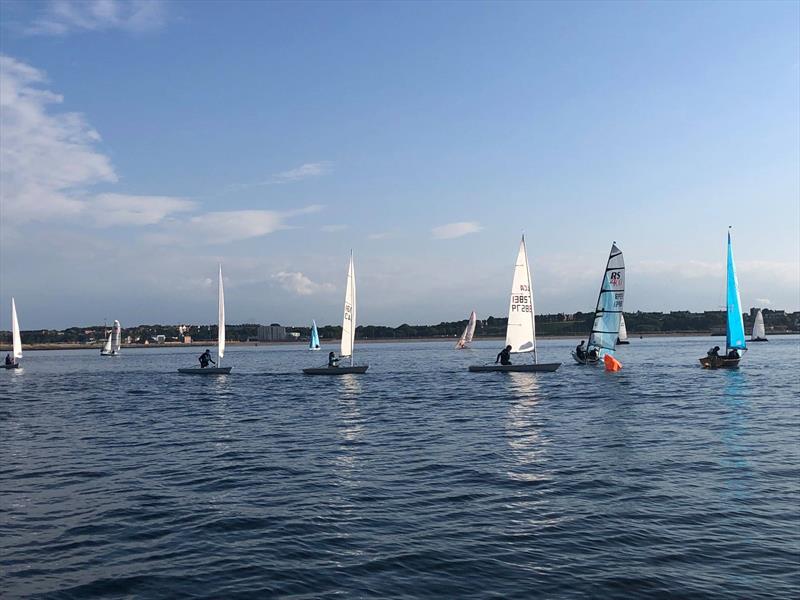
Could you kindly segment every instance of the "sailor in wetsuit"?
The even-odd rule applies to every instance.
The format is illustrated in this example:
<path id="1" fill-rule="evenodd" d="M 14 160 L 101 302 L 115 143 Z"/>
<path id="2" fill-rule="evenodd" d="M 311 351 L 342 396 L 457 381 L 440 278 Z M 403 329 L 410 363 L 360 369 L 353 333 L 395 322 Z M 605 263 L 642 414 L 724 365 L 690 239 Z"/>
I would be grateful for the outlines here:
<path id="1" fill-rule="evenodd" d="M 495 363 L 500 362 L 501 365 L 511 365 L 510 356 L 512 346 L 508 345 L 497 355 Z"/>
<path id="2" fill-rule="evenodd" d="M 201 368 L 206 368 L 210 362 L 216 365 L 211 356 L 210 350 L 206 349 L 204 353 L 200 355 L 198 359 L 200 363 Z"/>
<path id="3" fill-rule="evenodd" d="M 585 360 L 586 358 L 586 352 L 584 347 L 585 341 L 581 341 L 579 345 L 576 347 L 575 351 L 577 358 L 581 360 Z"/>
<path id="4" fill-rule="evenodd" d="M 328 356 L 328 367 L 331 368 L 335 368 L 339 366 L 339 358 L 336 357 L 334 352 L 332 351 L 331 351 Z"/>

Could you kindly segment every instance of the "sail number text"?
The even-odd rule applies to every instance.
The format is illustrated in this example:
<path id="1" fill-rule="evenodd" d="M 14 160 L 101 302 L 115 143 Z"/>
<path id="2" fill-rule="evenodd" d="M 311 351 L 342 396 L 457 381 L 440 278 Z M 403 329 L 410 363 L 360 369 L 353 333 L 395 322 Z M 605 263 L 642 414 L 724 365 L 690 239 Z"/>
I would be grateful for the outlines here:
<path id="1" fill-rule="evenodd" d="M 344 311 L 344 319 L 347 320 L 352 320 L 352 308 L 350 304 L 345 304 Z"/>
<path id="2" fill-rule="evenodd" d="M 527 295 L 513 295 L 512 294 L 510 312 L 532 312 L 532 308 L 529 296 Z M 528 291 L 528 285 L 522 285 L 519 287 L 524 288 L 523 291 Z"/>

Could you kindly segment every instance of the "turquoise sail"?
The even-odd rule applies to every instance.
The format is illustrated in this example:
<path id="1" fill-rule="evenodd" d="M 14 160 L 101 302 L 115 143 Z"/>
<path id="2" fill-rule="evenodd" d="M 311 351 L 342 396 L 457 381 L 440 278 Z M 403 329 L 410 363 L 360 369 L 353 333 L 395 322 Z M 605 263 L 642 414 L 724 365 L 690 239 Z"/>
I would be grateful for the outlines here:
<path id="1" fill-rule="evenodd" d="M 614 353 L 618 336 L 623 307 L 625 286 L 625 267 L 622 251 L 613 243 L 611 249 L 601 285 L 596 308 L 594 320 L 587 347 L 591 349 L 596 349 L 600 357 Z"/>
<path id="2" fill-rule="evenodd" d="M 732 250 L 730 231 L 728 233 L 727 258 L 727 312 L 726 345 L 728 350 L 732 349 L 745 350 L 746 344 L 744 328 L 738 282 Z"/>
<path id="3" fill-rule="evenodd" d="M 316 350 L 320 349 L 320 343 L 318 331 L 315 321 L 312 321 L 311 340 L 310 339 L 309 350 Z"/>

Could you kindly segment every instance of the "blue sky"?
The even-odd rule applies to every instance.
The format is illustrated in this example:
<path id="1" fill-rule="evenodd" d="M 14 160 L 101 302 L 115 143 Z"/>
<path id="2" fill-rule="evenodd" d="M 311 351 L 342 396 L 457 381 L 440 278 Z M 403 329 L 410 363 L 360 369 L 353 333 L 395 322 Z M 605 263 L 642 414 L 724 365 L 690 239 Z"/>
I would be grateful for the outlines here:
<path id="1" fill-rule="evenodd" d="M 424 323 L 465 318 L 474 307 L 481 316 L 504 316 L 519 234 L 527 234 L 537 312 L 591 310 L 612 240 L 624 251 L 628 268 L 626 310 L 712 310 L 724 305 L 725 233 L 732 224 L 743 304 L 797 310 L 800 303 L 800 3 L 402 3 L 106 2 L 3 2 L 1 20 L 0 303 L 6 308 L 15 295 L 23 328 L 60 327 L 119 319 L 125 324 L 214 321 L 216 262 L 224 263 L 229 322 L 334 323 L 340 320 L 348 251 L 355 250 L 361 323 Z M 9 328 L 8 309 L 0 309 L 0 327 Z"/>

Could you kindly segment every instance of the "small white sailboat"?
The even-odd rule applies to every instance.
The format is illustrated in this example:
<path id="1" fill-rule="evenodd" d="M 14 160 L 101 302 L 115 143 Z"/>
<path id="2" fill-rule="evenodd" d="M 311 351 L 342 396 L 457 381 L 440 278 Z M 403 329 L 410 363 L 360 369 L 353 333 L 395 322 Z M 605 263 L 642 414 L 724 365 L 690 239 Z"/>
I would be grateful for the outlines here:
<path id="1" fill-rule="evenodd" d="M 617 341 L 617 345 L 629 344 L 628 336 L 624 317 L 624 313 L 620 318 L 620 323 Z"/>
<path id="2" fill-rule="evenodd" d="M 731 236 L 729 226 L 727 245 L 727 270 L 726 293 L 726 354 L 722 356 L 710 353 L 706 356 L 698 360 L 704 368 L 712 369 L 721 368 L 738 368 L 742 353 L 747 350 L 738 281 L 732 249 Z"/>
<path id="3" fill-rule="evenodd" d="M 767 342 L 768 340 L 766 334 L 762 309 L 758 309 L 754 321 L 751 337 L 751 342 Z"/>
<path id="4" fill-rule="evenodd" d="M 476 326 L 476 312 L 473 310 L 470 315 L 469 319 L 464 331 L 455 346 L 455 349 L 468 349 L 473 339 Z"/>
<path id="5" fill-rule="evenodd" d="M 598 364 L 605 355 L 610 353 L 613 357 L 620 331 L 624 299 L 625 283 L 625 269 L 623 253 L 613 242 L 601 284 L 601 288 L 598 297 L 594 320 L 585 352 L 581 355 L 574 349 L 571 354 L 576 363 L 581 365 L 590 364 Z"/>
<path id="6" fill-rule="evenodd" d="M 311 375 L 325 375 L 358 374 L 365 373 L 369 365 L 355 365 L 353 356 L 356 325 L 356 284 L 352 251 L 351 250 L 346 286 L 343 317 L 340 358 L 350 357 L 350 366 L 334 366 L 330 364 L 324 367 L 304 368 L 303 373 Z"/>
<path id="7" fill-rule="evenodd" d="M 309 350 L 315 351 L 321 349 L 319 335 L 317 326 L 315 320 L 312 320 L 312 324 L 311 335 L 309 346 Z"/>
<path id="8" fill-rule="evenodd" d="M 4 366 L 7 369 L 16 369 L 20 368 L 19 359 L 23 357 L 22 350 L 21 337 L 19 323 L 16 310 L 15 301 L 12 296 L 11 303 L 12 339 L 12 345 L 11 362 L 6 362 Z"/>
<path id="9" fill-rule="evenodd" d="M 225 320 L 224 294 L 222 268 L 220 264 L 219 268 L 218 289 L 218 335 L 217 354 L 218 358 L 214 367 L 203 367 L 179 368 L 178 372 L 186 374 L 199 374 L 203 375 L 226 374 L 231 372 L 232 367 L 222 367 L 221 363 L 224 356 L 226 341 Z"/>
<path id="10" fill-rule="evenodd" d="M 119 320 L 114 320 L 112 328 L 100 353 L 103 356 L 117 356 L 120 354 L 121 346 L 121 326 Z"/>
<path id="11" fill-rule="evenodd" d="M 557 370 L 562 363 L 538 363 L 536 344 L 534 308 L 531 279 L 524 236 L 520 244 L 515 266 L 510 299 L 508 319 L 505 344 L 510 348 L 510 353 L 533 353 L 534 364 L 502 365 L 494 364 L 469 366 L 469 372 L 488 372 L 492 371 L 515 372 L 552 372 Z"/>

